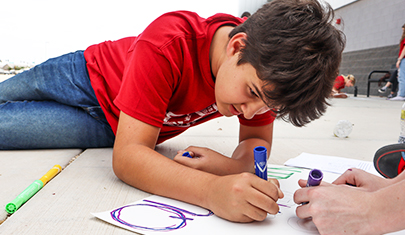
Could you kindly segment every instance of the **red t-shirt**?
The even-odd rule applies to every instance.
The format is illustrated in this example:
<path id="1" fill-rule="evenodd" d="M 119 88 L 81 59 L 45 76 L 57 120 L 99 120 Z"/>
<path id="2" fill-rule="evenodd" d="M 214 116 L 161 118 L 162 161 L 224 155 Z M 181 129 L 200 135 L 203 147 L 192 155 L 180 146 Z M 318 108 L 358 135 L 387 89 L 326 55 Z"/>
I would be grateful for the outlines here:
<path id="1" fill-rule="evenodd" d="M 398 58 L 401 54 L 401 53 L 405 46 L 405 37 L 400 43 L 400 48 Z"/>
<path id="2" fill-rule="evenodd" d="M 334 88 L 339 91 L 340 90 L 344 88 L 345 88 L 345 82 L 344 77 L 340 75 L 341 76 L 336 77 L 334 85 Z"/>
<path id="3" fill-rule="evenodd" d="M 103 43 L 91 46 L 85 51 L 85 56 L 92 86 L 100 104 L 112 129 L 116 133 L 120 110 L 129 115 L 145 123 L 161 128 L 158 144 L 181 133 L 190 127 L 221 116 L 215 103 L 214 82 L 211 72 L 209 57 L 209 52 L 211 41 L 216 30 L 220 27 L 226 25 L 237 26 L 245 20 L 226 14 L 218 14 L 206 19 L 199 17 L 196 13 L 183 11 L 166 13 L 155 20 L 137 37 L 130 37 L 115 41 L 107 41 Z M 256 116 L 250 120 L 239 117 L 241 124 L 249 126 L 258 126 L 270 124 L 274 119 L 270 112 Z"/>

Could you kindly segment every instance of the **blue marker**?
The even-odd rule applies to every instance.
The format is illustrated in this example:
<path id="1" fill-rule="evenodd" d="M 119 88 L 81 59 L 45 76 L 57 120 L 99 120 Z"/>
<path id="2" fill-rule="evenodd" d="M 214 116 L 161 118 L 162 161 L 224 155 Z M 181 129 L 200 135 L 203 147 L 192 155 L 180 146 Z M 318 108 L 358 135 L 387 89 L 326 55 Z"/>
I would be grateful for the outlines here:
<path id="1" fill-rule="evenodd" d="M 257 146 L 258 147 L 255 147 L 253 153 L 254 151 L 255 170 L 255 174 L 259 177 L 267 181 L 267 150 L 265 147 L 261 146 Z"/>
<path id="2" fill-rule="evenodd" d="M 323 178 L 323 174 L 320 170 L 316 169 L 314 169 L 310 171 L 308 178 L 306 187 L 311 187 L 320 185 L 321 182 Z M 302 205 L 308 204 L 308 202 L 303 202 Z"/>
<path id="3" fill-rule="evenodd" d="M 183 153 L 182 156 L 189 157 L 189 158 L 193 158 L 188 151 L 187 151 Z"/>

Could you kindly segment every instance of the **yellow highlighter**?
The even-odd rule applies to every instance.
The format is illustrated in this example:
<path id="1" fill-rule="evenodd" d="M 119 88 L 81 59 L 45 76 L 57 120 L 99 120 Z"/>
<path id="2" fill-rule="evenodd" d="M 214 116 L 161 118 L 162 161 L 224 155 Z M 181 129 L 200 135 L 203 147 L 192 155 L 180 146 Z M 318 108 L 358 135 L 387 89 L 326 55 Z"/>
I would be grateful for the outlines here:
<path id="1" fill-rule="evenodd" d="M 34 195 L 47 183 L 54 177 L 63 169 L 60 165 L 56 165 L 38 180 L 36 180 L 29 186 L 11 202 L 6 205 L 6 211 L 10 214 L 14 213 L 23 204 L 27 201 Z"/>
<path id="2" fill-rule="evenodd" d="M 44 185 L 47 183 L 54 177 L 62 170 L 62 167 L 59 165 L 55 165 L 52 169 L 48 171 L 45 175 L 40 178 L 39 180 L 43 182 L 43 186 Z"/>

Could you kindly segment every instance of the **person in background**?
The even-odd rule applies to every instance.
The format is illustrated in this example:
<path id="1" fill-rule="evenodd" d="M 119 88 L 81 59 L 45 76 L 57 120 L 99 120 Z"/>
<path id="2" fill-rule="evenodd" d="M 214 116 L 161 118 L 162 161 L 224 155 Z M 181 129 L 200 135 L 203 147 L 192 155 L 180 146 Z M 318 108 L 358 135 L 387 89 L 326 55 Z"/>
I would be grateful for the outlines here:
<path id="1" fill-rule="evenodd" d="M 350 74 L 346 76 L 345 75 L 341 75 L 337 77 L 336 77 L 334 85 L 332 90 L 331 97 L 336 98 L 346 98 L 348 97 L 346 93 L 341 93 L 341 90 L 346 87 L 351 87 L 355 85 L 355 77 L 352 75 Z"/>
<path id="2" fill-rule="evenodd" d="M 241 18 L 245 18 L 246 17 L 247 18 L 251 16 L 251 13 L 247 11 L 246 11 L 242 13 Z"/>
<path id="3" fill-rule="evenodd" d="M 396 64 L 396 66 L 398 70 L 398 77 L 399 89 L 396 97 L 390 99 L 390 100 L 397 101 L 405 101 L 405 60 L 404 62 L 405 52 L 404 48 L 405 46 L 405 23 L 402 27 L 402 34 L 399 45 L 399 53 L 398 58 Z"/>
<path id="4" fill-rule="evenodd" d="M 395 96 L 395 92 L 397 91 L 398 85 L 398 69 L 396 69 L 390 76 L 388 72 L 389 78 L 388 82 L 381 88 L 377 90 L 379 91 L 377 92 L 381 93 L 385 93 L 390 86 L 391 88 L 391 93 L 386 97 L 389 99 L 394 98 Z"/>

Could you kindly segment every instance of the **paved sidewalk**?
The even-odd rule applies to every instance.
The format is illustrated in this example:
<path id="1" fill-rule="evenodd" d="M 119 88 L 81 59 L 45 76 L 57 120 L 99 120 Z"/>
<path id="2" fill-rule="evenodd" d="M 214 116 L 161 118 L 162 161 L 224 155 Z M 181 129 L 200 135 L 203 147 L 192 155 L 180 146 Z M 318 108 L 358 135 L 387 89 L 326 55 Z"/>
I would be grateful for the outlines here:
<path id="1" fill-rule="evenodd" d="M 0 226 L 0 234 L 135 234 L 128 231 L 108 224 L 93 217 L 90 213 L 104 211 L 132 202 L 150 195 L 127 185 L 114 176 L 111 165 L 112 148 L 102 149 L 41 150 L 31 151 L 0 151 L 0 184 L 2 188 L 0 195 L 0 220 L 7 219 Z M 366 98 L 362 97 L 356 98 L 352 97 L 347 99 L 333 99 L 327 113 L 320 119 L 303 128 L 297 128 L 280 120 L 276 120 L 274 130 L 274 139 L 269 163 L 282 164 L 290 158 L 298 156 L 302 152 L 351 158 L 372 161 L 375 151 L 382 146 L 397 142 L 400 129 L 399 121 L 402 102 L 390 101 L 377 97 Z M 190 145 L 203 146 L 209 147 L 230 156 L 238 141 L 238 122 L 236 117 L 230 118 L 223 117 L 193 128 L 157 147 L 158 151 L 169 157 L 174 156 L 177 150 L 185 148 Z M 15 213 L 7 218 L 4 209 L 5 205 L 25 189 L 29 184 L 38 179 L 55 164 L 59 164 L 65 169 L 58 175 Z M 339 120 L 348 120 L 353 123 L 353 130 L 348 138 L 341 139 L 333 136 L 333 129 Z"/>

